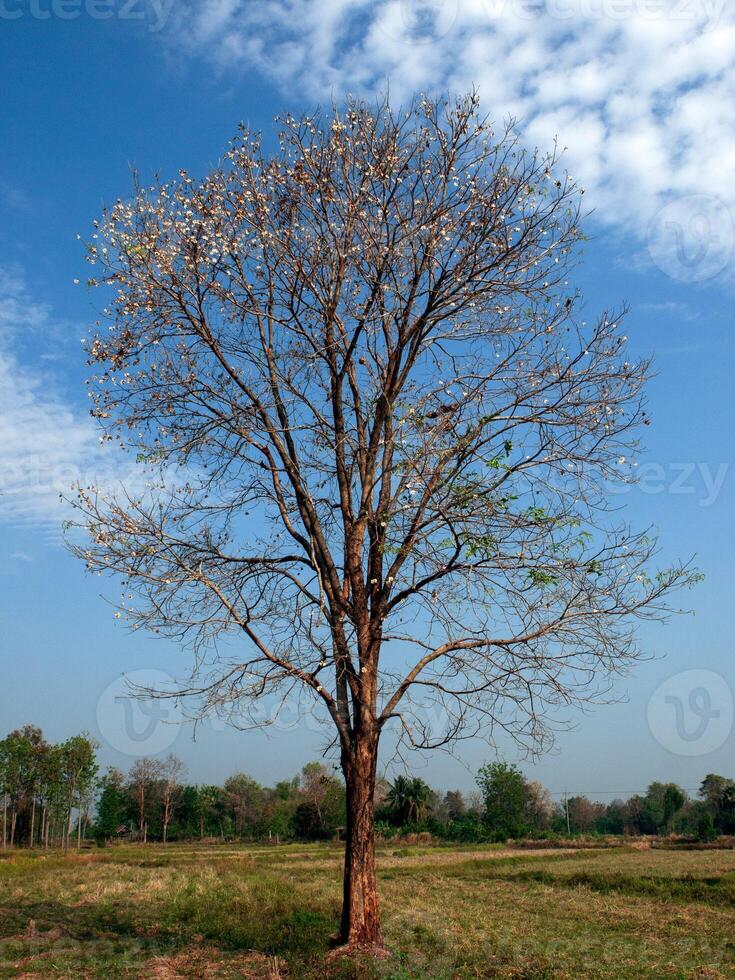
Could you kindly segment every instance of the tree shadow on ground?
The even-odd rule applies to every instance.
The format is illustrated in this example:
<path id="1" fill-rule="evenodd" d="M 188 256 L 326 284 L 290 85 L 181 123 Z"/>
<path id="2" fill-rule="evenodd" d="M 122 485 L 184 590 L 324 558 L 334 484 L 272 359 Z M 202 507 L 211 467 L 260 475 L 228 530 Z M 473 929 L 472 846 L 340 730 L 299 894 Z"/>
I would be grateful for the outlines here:
<path id="1" fill-rule="evenodd" d="M 325 954 L 338 923 L 334 910 L 325 907 L 311 908 L 293 901 L 244 904 L 240 899 L 218 907 L 205 895 L 195 908 L 187 900 L 172 908 L 138 908 L 124 901 L 69 904 L 49 900 L 21 902 L 13 907 L 0 909 L 0 961 L 16 960 L 23 956 L 47 955 L 49 951 L 74 948 L 82 955 L 86 947 L 96 959 L 106 953 L 118 955 L 126 948 L 137 957 L 170 954 L 190 944 L 209 944 L 231 952 L 254 951 L 269 956 L 314 960 Z"/>

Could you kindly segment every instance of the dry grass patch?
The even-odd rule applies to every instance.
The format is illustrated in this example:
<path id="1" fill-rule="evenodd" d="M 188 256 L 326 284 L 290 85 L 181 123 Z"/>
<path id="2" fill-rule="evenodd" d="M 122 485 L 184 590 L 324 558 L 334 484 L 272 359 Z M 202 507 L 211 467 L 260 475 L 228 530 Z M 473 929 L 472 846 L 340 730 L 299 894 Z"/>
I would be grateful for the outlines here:
<path id="1" fill-rule="evenodd" d="M 0 977 L 137 978 L 275 977 L 456 980 L 467 977 L 495 977 L 537 980 L 587 977 L 632 980 L 644 977 L 735 977 L 735 852 L 525 850 L 492 847 L 380 849 L 379 870 L 385 937 L 393 955 L 381 962 L 327 956 L 330 936 L 337 930 L 340 904 L 340 848 L 328 845 L 247 848 L 238 846 L 115 847 L 79 857 L 14 855 L 0 864 Z"/>

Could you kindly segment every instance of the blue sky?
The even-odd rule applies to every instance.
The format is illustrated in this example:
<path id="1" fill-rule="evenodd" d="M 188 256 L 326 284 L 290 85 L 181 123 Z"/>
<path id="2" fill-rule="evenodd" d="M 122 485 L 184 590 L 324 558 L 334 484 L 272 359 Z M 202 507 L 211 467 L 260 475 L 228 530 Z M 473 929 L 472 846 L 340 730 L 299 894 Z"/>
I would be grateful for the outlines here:
<path id="1" fill-rule="evenodd" d="M 0 138 L 0 730 L 35 721 L 55 740 L 86 728 L 101 739 L 103 761 L 126 766 L 137 746 L 124 737 L 124 704 L 108 689 L 123 672 L 140 670 L 182 675 L 189 657 L 170 644 L 126 632 L 99 594 L 110 587 L 88 577 L 61 546 L 59 493 L 78 475 L 119 472 L 120 462 L 101 450 L 87 411 L 81 338 L 95 318 L 94 298 L 73 281 L 86 275 L 78 240 L 103 205 L 129 192 L 131 167 L 168 177 L 182 168 L 200 174 L 215 162 L 242 119 L 271 135 L 273 115 L 285 109 L 300 111 L 348 91 L 369 96 L 388 84 L 395 102 L 419 90 L 462 91 L 477 83 L 485 108 L 498 118 L 513 114 L 528 144 L 547 146 L 556 134 L 567 149 L 568 167 L 587 189 L 589 241 L 577 279 L 592 313 L 626 299 L 632 305 L 628 332 L 637 350 L 655 352 L 658 375 L 650 386 L 652 424 L 640 465 L 642 486 L 615 497 L 633 522 L 658 528 L 665 557 L 696 555 L 707 580 L 682 601 L 695 612 L 641 634 L 646 649 L 655 657 L 617 688 L 628 702 L 598 708 L 560 738 L 558 752 L 523 768 L 555 791 L 630 792 L 657 778 L 673 778 L 693 788 L 709 770 L 735 775 L 732 702 L 735 685 L 731 621 L 735 499 L 732 304 L 733 300 L 735 15 L 720 2 L 661 4 L 652 0 L 370 0 L 208 0 L 198 3 L 143 0 L 0 0 L 3 101 Z M 189 764 L 191 779 L 215 781 L 240 768 L 267 782 L 290 774 L 318 752 L 321 739 L 309 726 L 274 726 L 268 735 L 238 733 L 205 723 L 196 736 L 168 725 L 148 747 L 174 750 Z M 442 755 L 411 761 L 417 771 L 436 785 L 472 787 L 472 773 L 490 751 L 481 743 L 465 743 L 454 760 Z M 683 738 L 674 718 L 678 698 L 687 732 L 704 725 L 700 740 Z"/>

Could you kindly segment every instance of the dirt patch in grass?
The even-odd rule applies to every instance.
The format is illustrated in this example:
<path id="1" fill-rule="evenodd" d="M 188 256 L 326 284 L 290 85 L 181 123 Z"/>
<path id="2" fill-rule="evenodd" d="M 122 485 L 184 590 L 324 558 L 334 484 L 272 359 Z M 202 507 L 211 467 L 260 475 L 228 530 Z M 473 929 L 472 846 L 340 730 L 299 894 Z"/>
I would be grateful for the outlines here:
<path id="1" fill-rule="evenodd" d="M 193 947 L 171 956 L 154 957 L 145 964 L 139 980 L 228 980 L 236 978 L 242 980 L 279 980 L 288 976 L 285 965 L 278 957 L 270 957 L 256 953 L 225 956 L 215 948 L 204 949 Z"/>

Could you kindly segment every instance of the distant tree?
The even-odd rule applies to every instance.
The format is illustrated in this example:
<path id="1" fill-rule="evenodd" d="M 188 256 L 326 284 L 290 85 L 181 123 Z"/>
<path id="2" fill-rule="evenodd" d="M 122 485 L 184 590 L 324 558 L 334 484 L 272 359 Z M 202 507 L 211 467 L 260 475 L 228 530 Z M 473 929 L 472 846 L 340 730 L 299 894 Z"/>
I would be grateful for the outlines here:
<path id="1" fill-rule="evenodd" d="M 469 792 L 466 797 L 467 803 L 467 815 L 480 820 L 482 819 L 484 808 L 483 797 L 481 791 L 478 789 Z"/>
<path id="2" fill-rule="evenodd" d="M 139 838 L 145 844 L 148 840 L 149 821 L 159 780 L 161 779 L 162 768 L 160 760 L 144 757 L 137 760 L 131 768 L 128 774 L 128 791 L 134 803 Z"/>
<path id="3" fill-rule="evenodd" d="M 95 825 L 96 836 L 103 841 L 113 838 L 125 824 L 128 818 L 130 810 L 130 798 L 125 785 L 125 777 L 121 771 L 111 766 L 100 780 L 100 788 Z"/>
<path id="4" fill-rule="evenodd" d="M 11 801 L 13 780 L 11 770 L 11 749 L 7 737 L 0 742 L 0 793 L 2 804 L 2 847 L 5 851 L 8 846 L 9 817 Z"/>
<path id="5" fill-rule="evenodd" d="M 344 784 L 325 768 L 321 763 L 308 763 L 303 769 L 301 776 L 301 801 L 297 807 L 294 816 L 297 835 L 305 837 L 320 838 L 333 836 L 338 826 L 344 826 L 345 818 L 345 795 Z"/>
<path id="6" fill-rule="evenodd" d="M 427 814 L 431 797 L 431 789 L 421 778 L 407 778 L 399 775 L 390 786 L 387 797 L 387 803 L 394 823 L 398 825 L 413 824 L 420 822 Z"/>
<path id="7" fill-rule="evenodd" d="M 27 725 L 22 728 L 12 731 L 4 741 L 3 757 L 5 794 L 4 803 L 5 822 L 7 825 L 7 812 L 9 808 L 9 843 L 11 847 L 15 845 L 20 820 L 31 815 L 26 822 L 30 827 L 32 837 L 36 800 L 36 792 L 40 761 L 40 756 L 44 742 L 41 729 L 32 725 Z"/>
<path id="8" fill-rule="evenodd" d="M 503 839 L 523 836 L 528 831 L 528 791 L 525 778 L 518 767 L 501 762 L 494 762 L 484 765 L 478 772 L 476 780 L 482 794 L 484 806 L 484 822 L 488 831 L 497 839 Z"/>
<path id="9" fill-rule="evenodd" d="M 85 804 L 90 795 L 98 769 L 96 754 L 98 743 L 85 733 L 66 740 L 60 747 L 60 775 L 66 799 L 67 810 L 66 847 L 69 846 L 73 815 L 75 808 L 77 813 L 77 849 L 81 848 L 82 833 Z"/>
<path id="10" fill-rule="evenodd" d="M 63 817 L 65 810 L 65 794 L 63 772 L 63 745 L 49 745 L 41 760 L 42 774 L 42 787 L 40 793 L 43 846 L 48 847 L 51 839 L 58 831 L 59 827 L 64 824 Z"/>
<path id="11" fill-rule="evenodd" d="M 528 822 L 531 829 L 543 830 L 549 827 L 553 814 L 553 804 L 550 792 L 538 781 L 531 781 L 526 784 L 527 800 L 527 810 Z"/>
<path id="12" fill-rule="evenodd" d="M 227 779 L 224 784 L 224 790 L 234 818 L 235 835 L 239 838 L 246 835 L 253 836 L 262 831 L 265 802 L 263 787 L 248 775 L 243 773 L 237 773 Z"/>
<path id="13" fill-rule="evenodd" d="M 716 811 L 719 807 L 726 789 L 735 785 L 732 779 L 716 774 L 710 773 L 705 776 L 699 788 L 699 795 L 712 811 Z"/>
<path id="14" fill-rule="evenodd" d="M 589 833 L 593 828 L 596 821 L 604 810 L 604 807 L 594 803 L 582 795 L 570 796 L 565 804 L 562 804 L 568 814 L 570 828 L 572 833 Z"/>
<path id="15" fill-rule="evenodd" d="M 188 769 L 183 762 L 173 754 L 169 754 L 160 764 L 159 780 L 160 784 L 160 798 L 162 809 L 162 836 L 164 845 L 168 840 L 168 830 L 174 815 L 175 810 L 179 802 L 182 786 L 182 781 Z"/>
<path id="16" fill-rule="evenodd" d="M 671 831 L 674 819 L 684 805 L 686 798 L 686 794 L 677 784 L 671 783 L 665 787 L 663 802 L 663 824 L 664 828 L 667 832 Z"/>
<path id="17" fill-rule="evenodd" d="M 699 793 L 712 817 L 714 826 L 722 833 L 735 831 L 735 781 L 726 777 L 711 773 L 706 775 L 700 786 Z"/>
<path id="18" fill-rule="evenodd" d="M 579 242 L 580 192 L 552 154 L 525 154 L 511 126 L 495 131 L 473 94 L 457 100 L 421 98 L 405 112 L 349 100 L 345 108 L 284 122 L 275 156 L 266 155 L 259 137 L 245 129 L 209 176 L 138 189 L 107 212 L 88 248 L 96 283 L 107 288 L 102 323 L 91 341 L 93 412 L 111 441 L 118 439 L 161 476 L 113 497 L 95 488 L 79 488 L 79 522 L 90 539 L 74 548 L 92 572 L 119 574 L 125 581 L 125 613 L 134 624 L 205 645 L 234 632 L 243 646 L 195 685 L 204 705 L 245 715 L 255 699 L 301 686 L 318 708 L 338 748 L 348 799 L 342 940 L 355 946 L 380 944 L 375 865 L 373 801 L 381 733 L 393 724 L 407 743 L 427 749 L 499 727 L 535 747 L 547 745 L 559 708 L 592 700 L 610 676 L 636 661 L 635 620 L 664 616 L 670 589 L 694 580 L 688 569 L 651 570 L 656 543 L 606 513 L 605 481 L 632 479 L 637 427 L 647 422 L 644 403 L 649 363 L 629 353 L 618 312 L 582 319 L 567 277 Z M 450 722 L 437 733 L 424 724 L 432 701 Z M 186 470 L 180 482 L 167 478 L 167 467 Z"/>
<path id="19" fill-rule="evenodd" d="M 712 814 L 709 810 L 705 809 L 700 812 L 697 824 L 697 836 L 700 841 L 706 842 L 711 841 L 717 838 L 717 831 Z"/>
<path id="20" fill-rule="evenodd" d="M 654 834 L 669 832 L 674 817 L 683 805 L 686 795 L 680 787 L 673 783 L 664 783 L 655 780 L 649 786 L 643 801 L 639 821 L 641 833 Z"/>
<path id="21" fill-rule="evenodd" d="M 651 829 L 646 829 L 650 827 L 651 823 L 645 798 L 639 794 L 635 794 L 628 799 L 624 805 L 624 811 L 625 829 L 627 833 L 634 835 L 645 833 L 655 833 L 655 826 Z"/>
<path id="22" fill-rule="evenodd" d="M 184 835 L 193 838 L 198 834 L 199 822 L 198 824 L 197 806 L 198 788 L 193 785 L 186 785 L 182 787 L 178 812 L 177 823 Z"/>
<path id="23" fill-rule="evenodd" d="M 24 834 L 29 847 L 33 848 L 38 828 L 37 813 L 43 789 L 44 758 L 49 748 L 39 727 L 27 725 L 10 733 L 0 744 L 0 791 L 2 802 L 2 848 L 21 843 Z"/>
<path id="24" fill-rule="evenodd" d="M 390 788 L 390 781 L 384 776 L 378 776 L 376 779 L 376 783 L 374 797 L 374 808 L 376 811 L 382 808 L 386 805 L 387 798 Z"/>
<path id="25" fill-rule="evenodd" d="M 625 805 L 624 801 L 618 799 L 610 802 L 607 806 L 604 813 L 600 817 L 597 822 L 597 829 L 602 833 L 617 835 L 621 835 L 625 832 L 626 826 L 626 818 Z"/>
<path id="26" fill-rule="evenodd" d="M 289 780 L 282 780 L 276 783 L 273 792 L 274 796 L 285 801 L 293 799 L 298 792 L 300 787 L 300 777 L 296 776 Z"/>
<path id="27" fill-rule="evenodd" d="M 731 833 L 735 831 L 735 782 L 731 782 L 725 789 L 722 795 L 720 805 L 720 819 L 722 831 L 726 833 Z"/>
<path id="28" fill-rule="evenodd" d="M 96 755 L 97 743 L 86 734 L 75 736 L 58 745 L 51 745 L 46 741 L 40 728 L 34 725 L 26 725 L 9 733 L 0 743 L 0 803 L 2 827 L 2 848 L 25 844 L 31 848 L 41 844 L 48 847 L 52 836 L 66 848 L 70 846 L 73 818 L 77 814 L 77 847 L 85 833 L 94 799 L 97 768 Z"/>
<path id="29" fill-rule="evenodd" d="M 449 819 L 456 821 L 464 818 L 467 813 L 467 806 L 462 792 L 458 790 L 447 791 L 444 798 L 444 803 L 447 813 Z"/>
<path id="30" fill-rule="evenodd" d="M 27 725 L 16 734 L 20 736 L 22 747 L 23 761 L 22 765 L 23 801 L 27 817 L 27 840 L 29 848 L 34 846 L 37 823 L 36 818 L 39 787 L 43 773 L 43 760 L 48 748 L 41 729 L 32 725 Z"/>
<path id="31" fill-rule="evenodd" d="M 199 827 L 199 836 L 202 840 L 205 836 L 217 833 L 223 837 L 223 828 L 221 819 L 225 801 L 225 792 L 216 785 L 202 785 L 197 788 L 197 794 L 195 804 L 195 810 Z"/>

